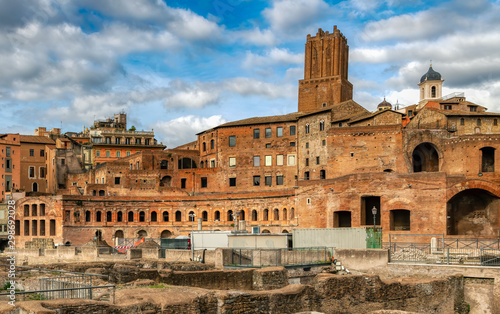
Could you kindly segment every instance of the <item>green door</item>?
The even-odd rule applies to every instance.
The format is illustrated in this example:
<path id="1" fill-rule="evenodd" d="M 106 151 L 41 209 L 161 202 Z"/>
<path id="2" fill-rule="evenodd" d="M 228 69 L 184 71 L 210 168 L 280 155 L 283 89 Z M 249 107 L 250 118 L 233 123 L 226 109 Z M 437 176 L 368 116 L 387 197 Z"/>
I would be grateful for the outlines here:
<path id="1" fill-rule="evenodd" d="M 368 248 L 373 248 L 378 249 L 382 248 L 382 228 L 366 228 L 366 235 L 367 239 L 366 246 Z"/>

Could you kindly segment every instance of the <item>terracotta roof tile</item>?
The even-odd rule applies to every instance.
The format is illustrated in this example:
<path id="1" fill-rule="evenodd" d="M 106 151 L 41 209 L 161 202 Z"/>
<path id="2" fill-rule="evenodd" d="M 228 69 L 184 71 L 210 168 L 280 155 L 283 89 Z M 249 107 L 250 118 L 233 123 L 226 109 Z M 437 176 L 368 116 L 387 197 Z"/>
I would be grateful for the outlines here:
<path id="1" fill-rule="evenodd" d="M 20 142 L 34 143 L 47 144 L 55 144 L 55 142 L 50 138 L 45 136 L 27 135 L 20 135 Z"/>

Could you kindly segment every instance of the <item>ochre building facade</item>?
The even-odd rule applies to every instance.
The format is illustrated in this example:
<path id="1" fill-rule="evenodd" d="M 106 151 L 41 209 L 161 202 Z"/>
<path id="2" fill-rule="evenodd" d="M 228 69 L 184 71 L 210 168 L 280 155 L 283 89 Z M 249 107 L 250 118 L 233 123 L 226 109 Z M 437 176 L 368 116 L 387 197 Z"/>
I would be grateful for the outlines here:
<path id="1" fill-rule="evenodd" d="M 192 228 L 206 230 L 226 230 L 260 228 L 260 232 L 280 233 L 289 232 L 296 228 L 321 228 L 381 226 L 385 242 L 389 235 L 434 234 L 467 238 L 498 238 L 500 229 L 499 199 L 500 195 L 499 155 L 496 151 L 500 146 L 499 114 L 486 112 L 486 108 L 467 101 L 463 95 L 441 96 L 443 78 L 431 66 L 418 85 L 423 90 L 415 105 L 400 109 L 383 100 L 375 112 L 370 112 L 352 100 L 352 85 L 348 80 L 348 41 L 335 27 L 332 34 L 319 30 L 316 36 L 307 36 L 304 79 L 299 82 L 298 111 L 282 116 L 256 117 L 227 123 L 197 134 L 197 141 L 176 148 L 159 151 L 143 151 L 103 163 L 90 170 L 68 173 L 64 188 L 57 191 L 57 195 L 43 198 L 29 197 L 17 200 L 17 244 L 23 246 L 39 238 L 53 238 L 56 243 L 84 244 L 97 235 L 110 243 L 116 243 L 119 238 L 163 238 L 189 234 Z M 44 217 L 38 210 L 44 202 Z"/>

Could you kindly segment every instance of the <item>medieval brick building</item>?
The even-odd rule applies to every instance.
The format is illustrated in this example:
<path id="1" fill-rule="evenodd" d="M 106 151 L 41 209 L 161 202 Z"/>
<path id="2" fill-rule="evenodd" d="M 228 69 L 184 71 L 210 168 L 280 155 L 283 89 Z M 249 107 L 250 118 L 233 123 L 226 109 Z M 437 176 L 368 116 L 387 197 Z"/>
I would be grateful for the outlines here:
<path id="1" fill-rule="evenodd" d="M 193 224 L 205 230 L 232 230 L 237 223 L 242 227 L 258 226 L 262 232 L 290 232 L 295 228 L 319 228 L 381 226 L 386 240 L 389 234 L 442 234 L 460 237 L 498 237 L 500 228 L 499 200 L 500 190 L 496 151 L 500 146 L 499 114 L 485 112 L 485 108 L 467 101 L 463 95 L 441 96 L 443 77 L 430 67 L 419 83 L 421 95 L 416 105 L 400 109 L 383 100 L 376 112 L 370 112 L 352 100 L 352 85 L 348 80 L 348 42 L 336 27 L 333 33 L 319 31 L 315 36 L 307 36 L 304 79 L 299 82 L 298 111 L 287 115 L 251 118 L 227 123 L 197 134 L 197 141 L 172 149 L 161 151 L 144 151 L 103 163 L 86 172 L 68 174 L 65 189 L 58 191 L 59 196 L 42 198 L 28 197 L 18 201 L 17 230 L 19 244 L 41 237 L 42 231 L 33 232 L 34 220 L 40 220 L 40 207 L 44 206 L 44 236 L 61 243 L 83 244 L 98 234 L 111 244 L 116 238 L 167 237 L 190 233 Z M 33 215 L 33 206 L 38 209 L 37 216 Z"/>

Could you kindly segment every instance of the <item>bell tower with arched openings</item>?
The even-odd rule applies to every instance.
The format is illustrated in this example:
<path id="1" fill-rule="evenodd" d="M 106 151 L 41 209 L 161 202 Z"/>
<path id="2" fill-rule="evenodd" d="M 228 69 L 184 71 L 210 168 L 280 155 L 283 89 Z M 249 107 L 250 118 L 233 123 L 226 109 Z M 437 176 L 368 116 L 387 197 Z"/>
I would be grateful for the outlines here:
<path id="1" fill-rule="evenodd" d="M 305 56 L 304 79 L 299 81 L 299 92 L 298 111 L 307 113 L 335 104 L 352 99 L 352 95 L 353 89 L 352 85 L 348 80 L 348 61 L 349 47 L 347 44 L 347 40 L 341 32 L 334 26 L 333 33 L 325 32 L 320 28 L 315 36 L 308 35 L 305 47 Z"/>
<path id="2" fill-rule="evenodd" d="M 427 101 L 439 99 L 442 97 L 442 85 L 444 80 L 442 79 L 441 74 L 433 70 L 431 62 L 429 69 L 426 74 L 421 77 L 419 85 L 420 91 L 420 96 L 419 105 L 425 104 Z"/>

